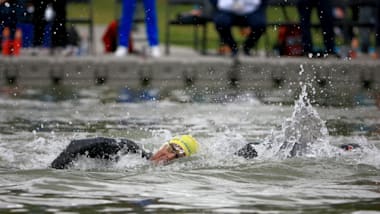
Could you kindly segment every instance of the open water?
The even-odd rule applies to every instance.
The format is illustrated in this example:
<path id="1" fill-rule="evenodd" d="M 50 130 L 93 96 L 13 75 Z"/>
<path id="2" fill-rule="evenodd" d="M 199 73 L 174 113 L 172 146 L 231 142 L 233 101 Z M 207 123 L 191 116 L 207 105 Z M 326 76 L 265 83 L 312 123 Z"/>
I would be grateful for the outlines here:
<path id="1" fill-rule="evenodd" d="M 308 98 L 309 88 L 304 87 L 294 105 L 264 104 L 253 96 L 244 93 L 233 98 L 227 96 L 219 102 L 181 102 L 164 99 L 157 101 L 119 103 L 110 98 L 109 91 L 103 88 L 83 89 L 76 91 L 74 96 L 56 101 L 45 93 L 31 90 L 22 91 L 25 96 L 0 96 L 0 213 L 126 213 L 130 212 L 175 213 L 380 213 L 380 111 L 376 106 L 336 107 L 315 107 Z M 177 134 L 192 134 L 201 144 L 201 151 L 194 156 L 157 167 L 135 155 L 124 156 L 117 164 L 80 157 L 73 167 L 67 170 L 56 170 L 48 167 L 52 160 L 74 139 L 100 136 L 133 139 L 149 150 L 154 151 L 164 142 Z M 257 142 L 259 157 L 253 160 L 247 160 L 235 156 L 234 152 L 249 142 Z M 289 158 L 289 150 L 292 144 L 306 141 L 308 148 L 296 157 Z M 340 150 L 338 146 L 345 143 L 358 143 L 362 148 L 348 152 Z M 20 91 L 7 91 L 11 95 Z"/>

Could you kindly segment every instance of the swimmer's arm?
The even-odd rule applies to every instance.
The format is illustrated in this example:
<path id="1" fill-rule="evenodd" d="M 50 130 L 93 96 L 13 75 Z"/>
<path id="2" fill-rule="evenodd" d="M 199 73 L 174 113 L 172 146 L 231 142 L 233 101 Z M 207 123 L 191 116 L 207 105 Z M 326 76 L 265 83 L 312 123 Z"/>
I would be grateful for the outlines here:
<path id="1" fill-rule="evenodd" d="M 149 159 L 152 155 L 152 153 L 146 151 L 139 146 L 134 142 L 125 138 L 120 141 L 116 141 L 115 139 L 99 137 L 98 138 L 75 140 L 73 140 L 61 154 L 52 162 L 51 167 L 58 169 L 64 169 L 69 167 L 76 158 L 80 155 L 85 155 L 90 158 L 109 159 L 113 160 L 119 158 L 116 156 L 120 150 L 121 154 L 134 153 L 140 153 L 143 158 Z"/>
<path id="2" fill-rule="evenodd" d="M 51 167 L 58 169 L 64 169 L 68 167 L 75 160 L 77 156 L 81 155 L 85 155 L 91 158 L 112 159 L 114 155 L 116 155 L 120 149 L 122 149 L 124 145 L 116 140 L 110 138 L 106 138 L 98 137 L 100 138 L 85 139 L 77 140 L 73 140 L 61 154 L 52 162 Z"/>
<path id="3" fill-rule="evenodd" d="M 141 157 L 149 160 L 152 155 L 152 153 L 145 150 L 140 146 L 136 143 L 128 139 L 121 139 L 121 141 L 120 142 L 124 144 L 126 149 L 128 153 L 141 153 Z"/>

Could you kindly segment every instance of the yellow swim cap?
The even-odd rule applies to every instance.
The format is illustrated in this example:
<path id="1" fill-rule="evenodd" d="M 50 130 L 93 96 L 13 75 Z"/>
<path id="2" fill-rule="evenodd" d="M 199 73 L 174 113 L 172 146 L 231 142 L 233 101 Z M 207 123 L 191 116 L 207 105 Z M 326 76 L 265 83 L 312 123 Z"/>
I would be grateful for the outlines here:
<path id="1" fill-rule="evenodd" d="M 169 143 L 175 144 L 181 147 L 184 151 L 187 157 L 188 156 L 195 154 L 198 151 L 199 145 L 198 143 L 192 136 L 188 135 L 180 135 L 182 136 L 175 137 L 170 140 Z"/>

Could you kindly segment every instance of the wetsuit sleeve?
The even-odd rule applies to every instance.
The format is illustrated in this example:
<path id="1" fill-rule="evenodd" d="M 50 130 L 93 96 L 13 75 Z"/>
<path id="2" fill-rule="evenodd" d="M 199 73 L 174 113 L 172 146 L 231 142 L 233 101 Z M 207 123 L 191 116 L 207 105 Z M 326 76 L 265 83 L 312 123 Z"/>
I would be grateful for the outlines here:
<path id="1" fill-rule="evenodd" d="M 141 153 L 141 157 L 149 160 L 152 155 L 152 153 L 144 150 L 143 148 L 134 142 L 128 139 L 121 139 L 120 143 L 124 144 L 127 151 L 127 152 L 134 153 Z"/>
<path id="2" fill-rule="evenodd" d="M 77 140 L 73 140 L 61 154 L 52 162 L 51 166 L 52 168 L 61 169 L 67 168 L 75 159 L 79 155 L 86 155 L 91 158 L 112 159 L 114 155 L 116 155 L 125 145 L 121 142 L 117 142 L 115 139 L 98 137 L 100 138 L 85 139 Z"/>
<path id="3" fill-rule="evenodd" d="M 254 148 L 254 145 L 258 143 L 249 143 L 247 144 L 236 152 L 235 155 L 242 157 L 246 159 L 252 159 L 256 157 L 257 157 L 257 152 Z"/>

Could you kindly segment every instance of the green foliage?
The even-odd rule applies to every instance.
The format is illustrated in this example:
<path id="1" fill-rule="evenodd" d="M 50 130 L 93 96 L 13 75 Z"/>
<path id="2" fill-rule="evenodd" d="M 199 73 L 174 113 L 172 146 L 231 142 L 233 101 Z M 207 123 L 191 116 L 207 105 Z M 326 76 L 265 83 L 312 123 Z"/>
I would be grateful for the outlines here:
<path id="1" fill-rule="evenodd" d="M 100 24 L 104 25 L 107 24 L 114 19 L 116 15 L 115 13 L 116 9 L 120 7 L 121 6 L 116 6 L 115 1 L 116 0 L 93 0 L 94 22 L 96 24 Z M 67 12 L 68 17 L 88 17 L 89 13 L 89 8 L 86 4 L 78 3 L 72 3 L 68 5 L 68 9 Z"/>

